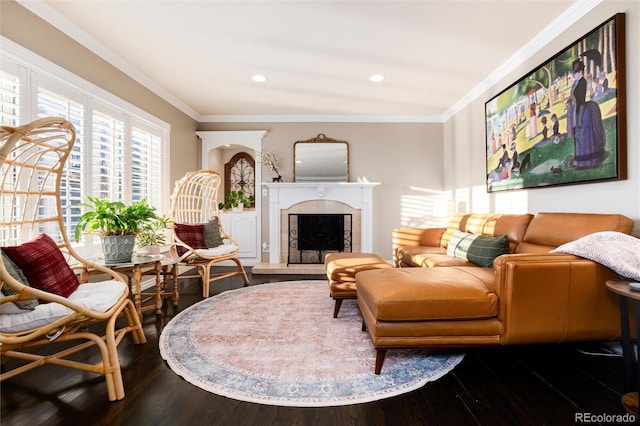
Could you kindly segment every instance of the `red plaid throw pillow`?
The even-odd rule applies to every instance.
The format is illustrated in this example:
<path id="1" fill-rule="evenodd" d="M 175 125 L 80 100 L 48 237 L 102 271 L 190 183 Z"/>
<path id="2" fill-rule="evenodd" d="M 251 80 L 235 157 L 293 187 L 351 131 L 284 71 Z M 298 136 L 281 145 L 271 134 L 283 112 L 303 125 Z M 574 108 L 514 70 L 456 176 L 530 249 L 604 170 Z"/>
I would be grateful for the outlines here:
<path id="1" fill-rule="evenodd" d="M 176 235 L 180 240 L 194 249 L 205 249 L 207 248 L 204 237 L 204 224 L 186 224 L 174 223 L 175 231 Z M 185 248 L 178 246 L 177 250 L 179 256 L 187 252 Z"/>
<path id="2" fill-rule="evenodd" d="M 1 248 L 5 253 L 23 272 L 32 287 L 40 289 L 66 298 L 74 292 L 79 286 L 79 280 L 67 262 L 54 240 L 46 234 L 41 234 L 35 238 L 18 246 L 11 246 Z"/>

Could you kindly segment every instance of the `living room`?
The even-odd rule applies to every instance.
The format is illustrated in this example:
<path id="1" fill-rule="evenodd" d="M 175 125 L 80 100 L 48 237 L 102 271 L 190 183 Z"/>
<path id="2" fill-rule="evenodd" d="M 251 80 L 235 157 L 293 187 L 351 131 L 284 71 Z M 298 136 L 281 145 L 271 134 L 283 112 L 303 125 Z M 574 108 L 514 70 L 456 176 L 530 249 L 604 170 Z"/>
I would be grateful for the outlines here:
<path id="1" fill-rule="evenodd" d="M 640 116 L 640 6 L 636 1 L 606 1 L 589 3 L 589 8 L 578 20 L 559 32 L 547 43 L 535 50 L 498 79 L 473 89 L 452 109 L 430 121 L 423 119 L 356 122 L 324 121 L 308 121 L 212 120 L 195 118 L 169 102 L 28 9 L 18 1 L 3 1 L 1 5 L 0 33 L 3 37 L 101 87 L 170 125 L 169 164 L 166 193 L 166 209 L 173 183 L 185 174 L 202 166 L 201 142 L 195 132 L 264 130 L 263 147 L 277 154 L 285 182 L 292 182 L 294 162 L 293 146 L 296 141 L 305 140 L 320 134 L 350 142 L 350 181 L 365 176 L 370 182 L 381 182 L 373 191 L 373 222 L 372 251 L 388 259 L 392 258 L 391 232 L 396 227 L 443 225 L 454 212 L 497 213 L 574 212 L 623 214 L 635 221 L 634 236 L 640 232 L 640 176 L 634 166 L 640 165 L 640 148 L 636 142 L 640 137 L 640 124 L 634 118 Z M 485 102 L 540 64 L 617 13 L 626 13 L 626 35 L 627 179 L 604 182 L 515 191 L 486 193 Z M 266 210 L 262 218 L 262 241 L 269 241 Z M 274 173 L 262 167 L 262 181 L 269 182 Z M 459 60 L 460 71 L 474 67 L 466 60 Z"/>

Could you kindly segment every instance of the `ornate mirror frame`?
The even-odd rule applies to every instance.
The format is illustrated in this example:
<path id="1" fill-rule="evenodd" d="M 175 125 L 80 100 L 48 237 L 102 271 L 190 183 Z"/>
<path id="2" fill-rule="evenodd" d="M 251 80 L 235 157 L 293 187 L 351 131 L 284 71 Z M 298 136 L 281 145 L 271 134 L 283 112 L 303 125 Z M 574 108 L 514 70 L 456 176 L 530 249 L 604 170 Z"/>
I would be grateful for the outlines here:
<path id="1" fill-rule="evenodd" d="M 326 181 L 343 182 L 349 182 L 349 146 L 348 142 L 331 138 L 321 133 L 314 138 L 295 142 L 294 147 L 294 182 L 301 182 Z M 302 173 L 303 170 L 316 170 L 315 176 L 308 176 Z M 301 166 L 302 162 L 307 162 L 309 167 L 305 169 Z M 339 146 L 344 144 L 344 150 Z"/>

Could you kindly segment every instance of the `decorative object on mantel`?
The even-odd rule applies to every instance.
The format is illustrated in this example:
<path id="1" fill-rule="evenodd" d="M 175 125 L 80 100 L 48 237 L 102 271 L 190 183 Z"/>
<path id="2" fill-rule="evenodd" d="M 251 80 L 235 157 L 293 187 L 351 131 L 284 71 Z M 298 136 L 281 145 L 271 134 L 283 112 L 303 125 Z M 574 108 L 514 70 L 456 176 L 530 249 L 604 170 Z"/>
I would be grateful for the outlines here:
<path id="1" fill-rule="evenodd" d="M 345 300 L 339 317 L 333 319 L 334 301 L 328 297 L 326 280 L 281 282 L 257 285 L 224 292 L 192 306 L 177 315 L 164 328 L 159 339 L 160 354 L 174 372 L 196 386 L 213 393 L 238 400 L 270 405 L 311 407 L 351 405 L 388 398 L 417 389 L 444 376 L 463 360 L 465 352 L 460 350 L 416 351 L 404 350 L 392 351 L 381 375 L 372 374 L 376 351 L 366 333 L 361 332 L 362 317 L 354 300 Z M 304 309 L 300 308 L 300 300 L 304 300 Z"/>
<path id="2" fill-rule="evenodd" d="M 279 166 L 277 157 L 273 151 L 263 151 L 261 154 L 261 160 L 264 165 L 277 174 L 277 177 L 272 178 L 272 182 L 281 182 L 283 181 L 282 177 L 279 172 Z"/>

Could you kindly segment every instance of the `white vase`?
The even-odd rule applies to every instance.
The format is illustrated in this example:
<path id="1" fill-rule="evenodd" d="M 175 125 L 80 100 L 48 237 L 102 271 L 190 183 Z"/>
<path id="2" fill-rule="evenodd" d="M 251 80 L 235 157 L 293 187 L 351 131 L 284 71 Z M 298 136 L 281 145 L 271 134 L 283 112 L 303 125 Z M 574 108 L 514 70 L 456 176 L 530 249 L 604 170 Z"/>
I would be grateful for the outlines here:
<path id="1" fill-rule="evenodd" d="M 244 205 L 245 204 L 239 204 L 238 207 L 232 207 L 232 213 L 241 213 L 243 211 Z"/>
<path id="2" fill-rule="evenodd" d="M 137 252 L 139 254 L 143 254 L 147 255 L 152 254 L 160 254 L 161 247 L 156 245 L 151 245 L 153 246 L 138 247 Z"/>

